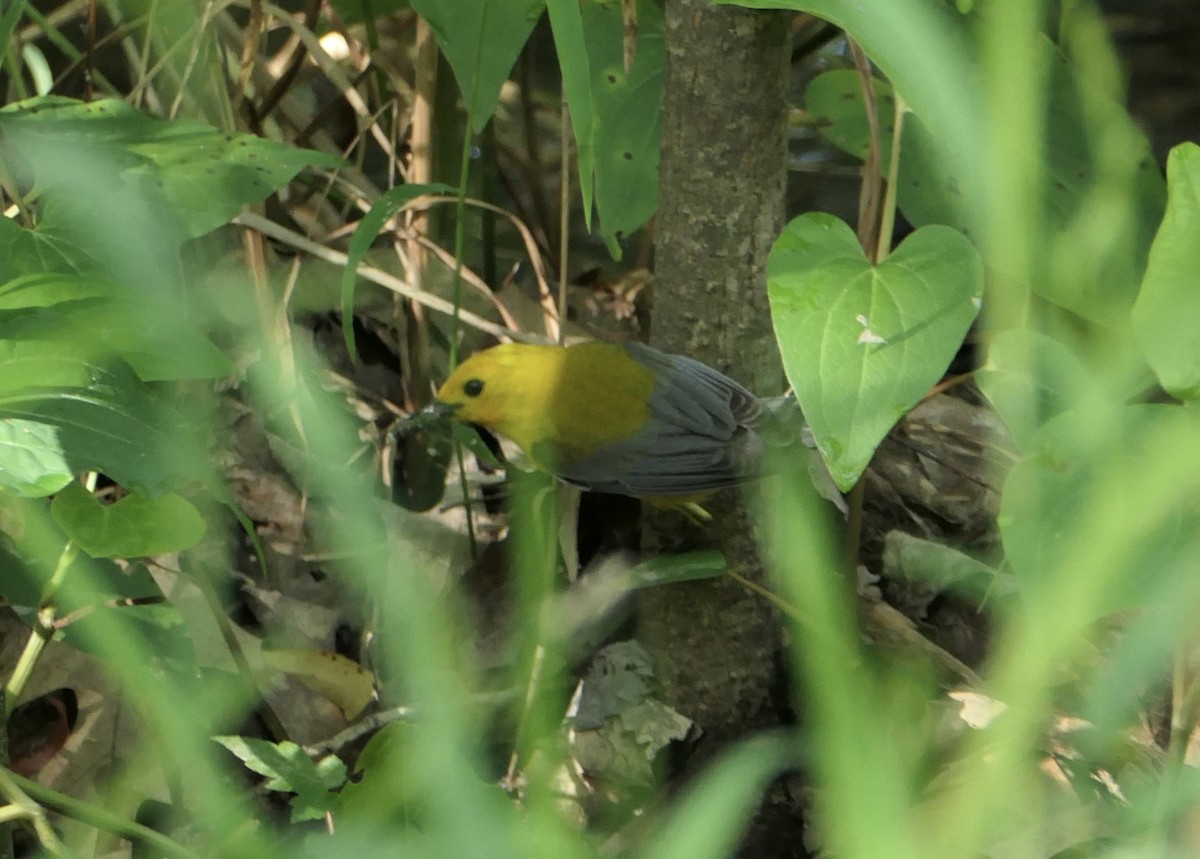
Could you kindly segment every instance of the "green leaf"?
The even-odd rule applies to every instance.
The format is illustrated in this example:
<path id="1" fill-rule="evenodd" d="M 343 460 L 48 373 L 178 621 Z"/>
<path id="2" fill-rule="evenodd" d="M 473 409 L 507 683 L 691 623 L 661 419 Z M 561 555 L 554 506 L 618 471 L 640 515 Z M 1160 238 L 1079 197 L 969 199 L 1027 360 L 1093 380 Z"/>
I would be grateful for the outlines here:
<path id="1" fill-rule="evenodd" d="M 37 231 L 25 229 L 9 218 L 0 218 L 0 282 L 10 282 L 25 276 L 53 273 L 75 272 L 77 267 L 69 255 L 69 249 L 60 248 L 54 241 Z"/>
<path id="2" fill-rule="evenodd" d="M 65 303 L 107 297 L 111 291 L 98 282 L 72 274 L 50 272 L 41 269 L 0 283 L 0 309 L 15 309 L 37 307 L 48 307 Z M 5 219 L 4 223 L 17 226 Z"/>
<path id="3" fill-rule="evenodd" d="M 55 497 L 51 506 L 51 513 L 55 521 L 74 542 L 92 557 L 127 558 L 154 556 L 190 548 L 198 543 L 205 533 L 206 525 L 198 510 L 180 495 L 168 494 L 153 499 L 137 494 L 131 494 L 112 504 L 104 504 L 78 483 L 72 482 Z"/>
<path id="4" fill-rule="evenodd" d="M 969 598 L 981 604 L 992 598 L 1012 596 L 1016 590 L 1012 577 L 999 571 L 953 547 L 911 535 L 894 529 L 886 534 L 883 556 L 884 575 L 891 580 L 905 580 L 918 583 L 933 594 L 940 594 L 947 591 Z"/>
<path id="5" fill-rule="evenodd" d="M 664 555 L 651 558 L 636 565 L 629 573 L 629 587 L 640 588 L 680 582 L 714 578 L 723 575 L 728 566 L 726 559 L 720 552 L 713 550 L 703 550 L 674 555 Z"/>
<path id="6" fill-rule="evenodd" d="M 794 743 L 779 735 L 767 735 L 743 742 L 726 751 L 674 804 L 665 820 L 657 827 L 645 850 L 638 854 L 646 859 L 717 859 L 735 854 L 738 839 L 750 820 L 764 789 L 783 770 L 798 765 Z"/>
<path id="7" fill-rule="evenodd" d="M 127 362 L 141 380 L 147 382 L 214 379 L 237 374 L 237 368 L 228 356 L 205 334 L 182 325 L 170 325 L 168 320 L 160 319 L 158 327 L 137 324 L 138 315 L 126 309 L 117 309 L 112 316 L 117 321 L 103 332 L 104 341 Z"/>
<path id="8" fill-rule="evenodd" d="M 193 663 L 191 643 L 177 608 L 161 601 L 164 595 L 144 565 L 133 563 L 119 567 L 111 561 L 80 555 L 72 561 L 68 574 L 52 593 L 59 617 L 72 619 L 59 630 L 64 641 L 93 654 L 110 654 L 113 635 L 138 643 L 144 653 L 183 664 Z M 0 593 L 9 604 L 18 607 L 23 620 L 38 629 L 41 625 L 36 616 L 36 607 L 42 604 L 54 572 L 67 550 L 68 538 L 51 518 L 45 500 L 28 500 L 0 493 L 0 518 L 5 523 L 4 536 L 0 536 L 0 565 L 6 572 L 0 579 Z M 128 600 L 160 600 L 156 603 L 129 605 Z"/>
<path id="9" fill-rule="evenodd" d="M 1200 268 L 1200 146 L 1189 142 L 1175 147 L 1169 155 L 1167 170 L 1169 197 L 1165 215 L 1154 240 L 1140 293 L 1133 309 L 1134 329 L 1149 362 L 1163 387 L 1175 397 L 1189 401 L 1200 399 L 1200 294 L 1196 287 L 1196 275 Z"/>
<path id="10" fill-rule="evenodd" d="M 940 379 L 977 314 L 983 286 L 982 264 L 970 242 L 958 232 L 942 226 L 923 227 L 906 239 L 886 261 L 874 268 L 866 259 L 851 228 L 834 216 L 819 213 L 801 216 L 789 223 L 771 251 L 769 263 L 769 294 L 773 321 L 786 371 L 821 452 L 838 487 L 847 492 L 863 473 L 874 451 L 887 432 Z"/>
<path id="11" fill-rule="evenodd" d="M 24 181 L 70 194 L 95 182 L 81 181 L 88 173 L 104 172 L 103 181 L 113 181 L 133 199 L 159 201 L 160 217 L 172 217 L 183 238 L 195 238 L 227 223 L 243 206 L 262 201 L 307 166 L 339 167 L 345 162 L 326 153 L 298 149 L 252 135 L 222 131 L 197 121 L 184 119 L 162 120 L 147 116 L 121 101 L 108 99 L 85 103 L 59 97 L 45 97 L 17 103 L 0 110 L 0 158 L 13 162 Z M 71 200 L 69 210 L 96 219 L 112 218 L 114 200 Z M 75 232 L 87 236 L 85 228 Z"/>
<path id="12" fill-rule="evenodd" d="M 12 489 L 24 494 L 62 484 L 64 461 L 71 475 L 91 470 L 103 472 L 123 486 L 154 495 L 202 478 L 207 468 L 198 436 L 172 407 L 120 366 L 106 367 L 79 356 L 40 354 L 20 347 L 33 346 L 53 349 L 63 344 L 0 343 L 0 424 L 14 445 L 0 450 L 0 474 L 18 474 Z M 40 475 L 35 470 L 39 463 L 46 470 Z"/>
<path id="13" fill-rule="evenodd" d="M 208 337 L 156 301 L 136 301 L 130 290 L 119 284 L 70 273 L 41 273 L 21 276 L 0 285 L 0 339 L 72 339 L 71 353 L 79 354 L 75 347 L 87 342 L 95 354 L 118 354 L 127 361 L 143 381 L 219 378 L 237 372 L 232 362 Z"/>
<path id="14" fill-rule="evenodd" d="M 456 421 L 450 421 L 448 425 L 450 436 L 457 442 L 473 454 L 487 467 L 499 469 L 506 467 L 491 450 L 475 428 Z"/>
<path id="15" fill-rule="evenodd" d="M 1079 357 L 1061 342 L 1044 334 L 1022 329 L 1015 329 L 999 333 L 990 344 L 986 363 L 976 374 L 977 384 L 1005 423 L 1019 447 L 1026 451 L 1032 447 L 1036 432 L 1053 417 L 1075 407 L 1087 396 L 1102 396 L 1097 381 L 1085 367 Z"/>
<path id="16" fill-rule="evenodd" d="M 358 357 L 353 331 L 354 307 L 354 293 L 358 267 L 387 221 L 408 204 L 420 196 L 439 194 L 457 194 L 458 189 L 441 183 L 404 185 L 395 187 L 383 194 L 360 221 L 351 238 L 347 254 L 347 261 L 343 270 L 341 287 L 342 301 L 342 321 L 343 333 L 351 360 L 357 363 Z"/>
<path id="17" fill-rule="evenodd" d="M 1125 499 L 1103 496 L 1100 487 L 1124 485 L 1140 505 L 1161 506 L 1159 498 L 1137 492 L 1140 473 L 1153 471 L 1148 462 L 1161 461 L 1165 451 L 1156 444 L 1168 430 L 1181 439 L 1200 432 L 1200 416 L 1192 409 L 1166 404 L 1137 405 L 1091 402 L 1086 407 L 1060 414 L 1047 423 L 1038 436 L 1038 450 L 1012 467 L 1004 484 L 998 521 L 1006 557 L 1019 580 L 1031 584 L 1052 579 L 1090 535 L 1118 525 L 1107 517 L 1124 517 Z M 1105 614 L 1143 604 L 1146 595 L 1175 575 L 1190 576 L 1195 563 L 1196 535 L 1200 533 L 1200 509 L 1193 503 L 1162 508 L 1155 525 L 1129 544 L 1100 571 L 1091 586 L 1102 603 L 1098 611 Z"/>
<path id="18" fill-rule="evenodd" d="M 13 40 L 13 35 L 25 9 L 25 0 L 12 0 L 0 15 L 0 62 L 4 61 L 8 53 L 16 44 Z M 10 69 L 16 67 L 16 63 L 6 66 Z"/>
<path id="19" fill-rule="evenodd" d="M 620 239 L 642 226 L 653 214 L 657 206 L 660 135 L 665 62 L 663 13 L 657 4 L 643 0 L 637 4 L 638 25 L 633 64 L 628 75 L 624 71 L 624 27 L 618 2 L 589 2 L 582 5 L 582 20 L 586 39 L 591 82 L 593 127 L 592 138 L 595 162 L 595 199 L 602 233 L 615 260 L 621 258 Z"/>
<path id="20" fill-rule="evenodd" d="M 457 80 L 467 106 L 473 131 L 481 133 L 497 107 L 500 91 L 545 5 L 545 0 L 412 0 L 411 5 L 429 24 Z"/>
<path id="21" fill-rule="evenodd" d="M 576 143 L 576 156 L 585 225 L 591 231 L 595 162 L 593 143 L 593 123 L 590 64 L 580 5 L 576 0 L 547 0 L 547 10 L 562 78 L 562 84 Z"/>
<path id="22" fill-rule="evenodd" d="M 57 431 L 52 427 L 39 422 L 14 419 L 0 419 L 0 488 L 24 497 L 43 497 L 54 493 L 70 482 L 74 475 L 57 440 Z"/>
<path id="23" fill-rule="evenodd" d="M 85 605 L 91 610 L 63 627 L 63 640 L 82 650 L 99 655 L 110 653 L 112 636 L 119 635 L 126 640 L 139 642 L 140 651 L 148 655 L 147 663 L 169 662 L 189 673 L 195 671 L 195 658 L 190 633 L 178 608 L 167 602 L 130 605 L 124 601 L 135 599 L 165 599 L 147 568 L 140 564 L 130 564 L 123 569 L 104 559 L 87 559 L 87 584 L 82 587 L 78 579 L 85 578 L 82 557 L 72 567 L 65 590 L 61 591 L 57 600 L 61 615 L 70 613 Z"/>
<path id="24" fill-rule="evenodd" d="M 268 778 L 266 787 L 271 790 L 297 794 L 292 804 L 292 822 L 319 818 L 332 808 L 337 799 L 337 794 L 332 792 L 345 782 L 347 774 L 345 765 L 334 755 L 329 755 L 316 762 L 298 745 L 289 741 L 273 743 L 264 740 L 234 736 L 216 736 L 212 739 L 224 746 L 244 763 L 248 769 Z"/>

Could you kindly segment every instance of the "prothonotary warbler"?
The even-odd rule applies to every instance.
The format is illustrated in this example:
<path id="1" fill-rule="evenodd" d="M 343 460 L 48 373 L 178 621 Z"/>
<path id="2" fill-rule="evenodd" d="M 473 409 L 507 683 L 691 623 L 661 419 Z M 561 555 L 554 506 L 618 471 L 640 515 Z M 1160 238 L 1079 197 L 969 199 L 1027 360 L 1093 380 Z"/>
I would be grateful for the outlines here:
<path id="1" fill-rule="evenodd" d="M 459 365 L 437 392 L 434 409 L 457 420 L 482 426 L 511 439 L 537 466 L 582 489 L 651 499 L 659 503 L 686 505 L 709 492 L 737 483 L 755 475 L 764 447 L 760 425 L 768 413 L 763 401 L 724 374 L 687 357 L 666 354 L 643 344 L 590 341 L 564 347 L 511 343 L 482 350 Z"/>

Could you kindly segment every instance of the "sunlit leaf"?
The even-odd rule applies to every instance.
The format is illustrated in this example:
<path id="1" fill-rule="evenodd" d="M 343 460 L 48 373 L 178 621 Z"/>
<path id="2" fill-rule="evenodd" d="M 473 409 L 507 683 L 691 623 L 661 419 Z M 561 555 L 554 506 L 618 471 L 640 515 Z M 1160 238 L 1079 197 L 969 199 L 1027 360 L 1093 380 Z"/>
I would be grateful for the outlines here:
<path id="1" fill-rule="evenodd" d="M 852 229 L 834 216 L 817 213 L 798 217 L 785 228 L 770 255 L 769 288 L 772 316 L 786 371 L 819 448 L 838 487 L 847 492 L 860 477 L 880 441 L 897 421 L 928 392 L 946 370 L 978 312 L 983 286 L 983 267 L 971 243 L 957 231 L 941 226 L 925 227 L 910 236 L 879 267 L 869 264 Z"/>

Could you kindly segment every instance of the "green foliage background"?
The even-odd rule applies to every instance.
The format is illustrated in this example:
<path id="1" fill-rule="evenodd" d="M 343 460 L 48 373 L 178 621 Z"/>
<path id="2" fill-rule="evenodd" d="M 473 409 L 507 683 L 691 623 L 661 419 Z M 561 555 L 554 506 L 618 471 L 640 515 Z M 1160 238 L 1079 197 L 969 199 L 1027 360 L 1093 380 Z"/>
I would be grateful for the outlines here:
<path id="1" fill-rule="evenodd" d="M 777 596 L 790 610 L 792 664 L 809 724 L 735 746 L 681 795 L 660 804 L 625 855 L 698 859 L 728 855 L 766 783 L 796 765 L 812 774 L 815 824 L 831 856 L 925 856 L 1184 855 L 1200 781 L 1184 756 L 1200 707 L 1200 685 L 1191 678 L 1192 618 L 1200 600 L 1196 391 L 1200 391 L 1196 289 L 1200 163 L 1194 143 L 1172 151 L 1165 184 L 1122 100 L 1112 53 L 1093 5 L 1064 3 L 1056 42 L 1043 33 L 1041 3 L 984 3 L 966 13 L 936 0 L 905 3 L 770 0 L 742 5 L 813 13 L 847 30 L 878 67 L 885 165 L 903 105 L 895 204 L 919 229 L 890 255 L 865 256 L 845 223 L 813 213 L 791 222 L 772 254 L 771 297 L 780 352 L 838 486 L 853 487 L 886 431 L 939 379 L 976 316 L 988 354 L 978 382 L 1020 449 L 1004 488 L 1000 523 L 1004 552 L 991 571 L 1014 588 L 994 609 L 995 646 L 975 692 L 996 705 L 986 728 L 941 738 L 929 668 L 867 652 L 840 589 L 836 545 L 802 474 L 766 485 L 758 509 Z M 349 855 L 350 850 L 436 856 L 589 856 L 606 851 L 564 817 L 552 780 L 558 712 L 526 714 L 547 764 L 528 767 L 519 804 L 485 776 L 485 713 L 476 705 L 481 679 L 468 664 L 460 608 L 415 564 L 397 565 L 372 474 L 356 466 L 355 426 L 325 382 L 325 361 L 305 341 L 280 334 L 284 287 L 253 271 L 220 272 L 221 289 L 198 289 L 211 264 L 203 239 L 282 189 L 331 189 L 331 200 L 368 211 L 341 262 L 345 334 L 362 285 L 353 275 L 386 220 L 445 184 L 369 192 L 354 161 L 272 137 L 239 131 L 213 22 L 180 3 L 122 7 L 162 76 L 161 104 L 148 106 L 143 78 L 126 94 L 95 75 L 107 97 L 84 103 L 52 94 L 12 101 L 0 111 L 0 182 L 14 209 L 0 223 L 0 514 L 5 571 L 0 591 L 34 630 L 8 692 L 18 694 L 51 634 L 98 656 L 120 681 L 148 728 L 144 760 L 187 779 L 176 799 L 193 823 L 169 838 L 0 770 L 0 790 L 12 818 L 31 821 L 45 853 L 84 853 L 83 838 L 63 844 L 47 825 L 43 810 L 153 845 L 157 855 Z M 370 603 L 395 697 L 414 707 L 412 720 L 377 732 L 348 773 L 335 758 L 228 736 L 220 741 L 291 800 L 288 815 L 273 820 L 231 783 L 236 761 L 212 740 L 217 714 L 247 709 L 255 690 L 211 688 L 195 664 L 186 623 L 138 559 L 196 548 L 209 524 L 240 516 L 212 463 L 218 379 L 236 378 L 312 501 L 314 534 L 350 590 Z M 619 2 L 415 0 L 453 71 L 471 132 L 481 132 L 501 104 L 500 91 L 539 16 L 548 13 L 574 136 L 583 209 L 613 254 L 654 212 L 664 27 L 657 5 L 642 1 L 628 69 Z M 862 157 L 868 146 L 857 80 L 833 71 L 811 83 L 807 105 L 836 145 Z M 527 633 L 561 659 L 541 620 L 554 536 L 531 526 L 521 535 Z M 16 28 L 31 24 L 50 42 L 62 36 L 32 7 L 16 2 L 0 18 L 11 92 L 39 79 L 36 57 L 16 51 Z M 1160 747 L 1134 738 L 1137 714 L 1169 681 L 1175 685 L 1169 736 Z M 1048 756 L 1076 775 L 1069 785 L 1052 784 L 1038 766 Z M 95 499 L 98 473 L 127 493 L 111 506 Z M 1066 744 L 1056 721 L 1068 715 L 1086 720 Z M 330 813 L 335 832 L 297 825 Z M 213 571 L 188 561 L 186 574 L 202 581 Z M 87 622 L 53 625 L 84 607 Z M 1102 772 L 1118 790 L 1093 788 Z M 221 305 L 233 293 L 244 316 Z M 686 564 L 665 578 L 695 576 Z"/>

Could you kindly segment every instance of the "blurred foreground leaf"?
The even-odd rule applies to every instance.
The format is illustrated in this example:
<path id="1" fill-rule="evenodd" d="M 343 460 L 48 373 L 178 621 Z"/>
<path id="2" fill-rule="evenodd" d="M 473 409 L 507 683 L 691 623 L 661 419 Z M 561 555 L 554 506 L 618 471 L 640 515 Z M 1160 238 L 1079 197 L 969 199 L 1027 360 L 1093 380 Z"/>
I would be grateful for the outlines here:
<path id="1" fill-rule="evenodd" d="M 1152 367 L 1163 387 L 1178 399 L 1192 401 L 1200 398 L 1200 294 L 1195 283 L 1200 268 L 1200 146 L 1185 142 L 1171 151 L 1167 166 L 1169 198 L 1165 216 L 1154 240 L 1141 291 L 1133 310 L 1135 330 Z"/>

